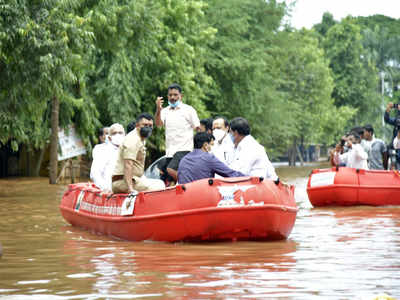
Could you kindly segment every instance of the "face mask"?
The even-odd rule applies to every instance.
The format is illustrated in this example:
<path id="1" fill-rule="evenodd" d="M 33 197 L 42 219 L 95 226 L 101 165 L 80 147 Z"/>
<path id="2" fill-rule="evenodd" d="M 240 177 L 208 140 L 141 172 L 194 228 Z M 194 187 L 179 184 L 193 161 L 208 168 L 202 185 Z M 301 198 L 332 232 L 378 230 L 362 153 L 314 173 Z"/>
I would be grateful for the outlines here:
<path id="1" fill-rule="evenodd" d="M 214 128 L 213 133 L 214 138 L 215 136 L 216 142 L 220 142 L 224 137 L 226 133 L 224 130 L 220 129 L 215 129 Z"/>
<path id="2" fill-rule="evenodd" d="M 140 130 L 140 136 L 144 138 L 147 138 L 151 136 L 152 132 L 152 127 L 148 127 L 146 126 L 147 127 L 142 127 Z"/>
<path id="3" fill-rule="evenodd" d="M 169 101 L 168 102 L 169 105 L 173 108 L 175 108 L 179 106 L 180 102 L 180 100 L 177 100 L 177 101 L 173 103 Z"/>
<path id="4" fill-rule="evenodd" d="M 124 139 L 124 135 L 122 134 L 114 134 L 116 135 L 111 136 L 111 140 L 112 144 L 117 145 L 115 146 L 120 146 L 122 143 Z"/>
<path id="5" fill-rule="evenodd" d="M 105 143 L 108 144 L 110 142 L 109 137 L 109 135 L 105 135 Z"/>
<path id="6" fill-rule="evenodd" d="M 235 139 L 233 134 L 231 133 L 229 133 L 229 135 L 233 143 L 235 142 Z"/>

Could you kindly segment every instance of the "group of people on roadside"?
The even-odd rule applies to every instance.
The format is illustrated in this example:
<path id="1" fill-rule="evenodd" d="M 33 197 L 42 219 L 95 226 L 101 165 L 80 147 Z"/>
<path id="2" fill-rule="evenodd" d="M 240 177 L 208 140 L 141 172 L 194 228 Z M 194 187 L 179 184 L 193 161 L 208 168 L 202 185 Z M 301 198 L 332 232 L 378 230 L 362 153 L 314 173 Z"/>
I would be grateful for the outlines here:
<path id="1" fill-rule="evenodd" d="M 135 193 L 140 191 L 163 190 L 166 185 L 185 184 L 196 180 L 218 176 L 226 177 L 256 176 L 274 180 L 278 179 L 274 169 L 263 146 L 250 135 L 251 129 L 247 120 L 241 117 L 234 118 L 229 122 L 225 117 L 221 116 L 211 119 L 199 120 L 196 110 L 191 106 L 182 102 L 183 95 L 181 87 L 177 84 L 173 84 L 168 87 L 168 106 L 163 107 L 164 102 L 163 97 L 157 97 L 155 119 L 150 113 L 141 113 L 134 122 L 128 125 L 129 129 L 126 135 L 123 126 L 117 123 L 101 130 L 99 140 L 104 142 L 94 147 L 93 152 L 93 161 L 90 176 L 96 186 L 105 192 L 122 193 Z M 146 140 L 151 136 L 154 124 L 158 127 L 165 127 L 165 135 L 166 155 L 158 165 L 162 179 L 155 179 L 147 178 L 144 173 L 146 150 Z"/>

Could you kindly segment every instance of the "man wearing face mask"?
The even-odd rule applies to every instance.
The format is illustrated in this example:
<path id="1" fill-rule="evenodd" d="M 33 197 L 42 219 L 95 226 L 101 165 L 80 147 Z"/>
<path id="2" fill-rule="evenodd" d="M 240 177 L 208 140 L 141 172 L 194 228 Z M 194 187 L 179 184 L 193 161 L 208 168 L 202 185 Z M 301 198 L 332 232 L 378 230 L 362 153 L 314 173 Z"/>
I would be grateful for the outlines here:
<path id="1" fill-rule="evenodd" d="M 235 170 L 239 170 L 248 176 L 254 176 L 261 177 L 273 180 L 277 180 L 278 178 L 272 165 L 266 153 L 265 148 L 256 141 L 250 134 L 250 127 L 248 121 L 240 116 L 232 120 L 230 124 L 230 137 L 234 144 L 233 158 L 229 167 Z"/>
<path id="2" fill-rule="evenodd" d="M 163 174 L 169 174 L 176 183 L 177 179 L 177 172 L 180 160 L 188 153 L 193 150 L 193 130 L 200 130 L 200 122 L 196 111 L 192 106 L 182 103 L 182 88 L 177 84 L 173 84 L 168 87 L 168 106 L 164 108 L 162 106 L 164 101 L 162 97 L 158 97 L 156 101 L 156 123 L 157 127 L 165 126 L 166 159 L 164 163 L 159 167 Z"/>
<path id="3" fill-rule="evenodd" d="M 178 181 L 180 185 L 204 178 L 213 178 L 217 174 L 223 177 L 238 177 L 245 176 L 243 173 L 235 171 L 231 169 L 213 155 L 214 154 L 209 153 L 211 149 L 211 134 L 204 132 L 199 132 L 194 137 L 194 150 L 181 159 L 179 164 L 178 173 Z"/>
<path id="4" fill-rule="evenodd" d="M 104 143 L 102 147 L 97 149 L 96 155 L 93 155 L 93 160 L 90 172 L 90 177 L 94 184 L 98 187 L 105 192 L 112 192 L 111 181 L 112 173 L 114 169 L 117 158 L 119 146 L 121 145 L 125 135 L 124 129 L 121 124 L 115 123 L 109 128 L 108 143 Z"/>
<path id="5" fill-rule="evenodd" d="M 97 153 L 102 153 L 104 147 L 108 147 L 107 146 L 109 142 L 109 127 L 103 127 L 98 130 L 98 134 L 97 135 L 99 143 L 93 147 L 92 154 L 94 160 L 97 155 Z"/>
<path id="6" fill-rule="evenodd" d="M 213 131 L 213 135 L 215 138 L 214 146 L 212 147 L 211 151 L 216 157 L 227 165 L 231 162 L 234 145 L 228 133 L 229 129 L 229 122 L 225 117 L 219 116 L 214 119 L 212 126 Z"/>
<path id="7" fill-rule="evenodd" d="M 127 135 L 120 147 L 117 160 L 112 177 L 112 189 L 114 193 L 135 193 L 139 191 L 161 190 L 165 188 L 164 183 L 160 180 L 152 179 L 144 177 L 144 169 L 146 150 L 145 145 L 146 139 L 150 137 L 153 129 L 153 117 L 147 113 L 141 113 L 136 120 L 136 128 Z"/>

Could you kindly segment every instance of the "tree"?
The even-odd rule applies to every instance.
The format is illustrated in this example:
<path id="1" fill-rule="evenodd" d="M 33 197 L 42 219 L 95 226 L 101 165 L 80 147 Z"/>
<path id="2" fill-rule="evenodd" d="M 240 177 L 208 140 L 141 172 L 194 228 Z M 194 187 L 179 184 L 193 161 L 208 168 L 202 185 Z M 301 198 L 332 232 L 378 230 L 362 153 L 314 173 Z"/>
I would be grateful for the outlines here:
<path id="1" fill-rule="evenodd" d="M 379 100 L 377 92 L 377 72 L 372 62 L 368 58 L 362 44 L 362 38 L 360 28 L 351 18 L 347 18 L 340 23 L 335 25 L 329 29 L 325 38 L 322 44 L 325 50 L 327 58 L 330 60 L 330 64 L 335 84 L 332 95 L 335 101 L 336 107 L 347 106 L 352 106 L 358 110 L 352 120 L 353 125 L 359 125 L 377 118 L 380 116 L 379 111 Z"/>
<path id="2" fill-rule="evenodd" d="M 204 63 L 206 59 L 206 48 L 213 38 L 216 31 L 208 25 L 203 12 L 205 5 L 202 1 L 193 1 L 177 0 L 171 1 L 128 0 L 119 2 L 107 1 L 100 1 L 86 14 L 90 14 L 90 21 L 96 40 L 96 48 L 91 63 L 94 67 L 88 77 L 88 89 L 95 101 L 100 114 L 102 124 L 108 125 L 118 121 L 126 125 L 141 112 L 146 111 L 153 112 L 155 108 L 155 98 L 160 95 L 165 96 L 168 85 L 174 82 L 180 83 L 184 90 L 184 100 L 195 107 L 201 116 L 206 116 L 206 109 L 204 104 L 205 96 L 213 81 L 204 68 Z M 154 137 L 150 140 L 149 147 L 158 155 L 164 147 L 162 132 L 156 131 Z"/>
<path id="3" fill-rule="evenodd" d="M 314 25 L 314 27 L 313 28 L 322 36 L 320 37 L 325 37 L 329 29 L 337 23 L 334 19 L 332 14 L 328 12 L 325 12 L 323 15 L 321 23 Z"/>
<path id="4" fill-rule="evenodd" d="M 252 0 L 240 0 L 220 1 L 214 0 L 208 2 L 208 8 L 206 12 L 207 19 L 210 25 L 218 30 L 215 39 L 208 49 L 208 58 L 206 62 L 207 73 L 213 77 L 215 85 L 208 95 L 207 108 L 214 114 L 221 114 L 230 118 L 238 116 L 242 116 L 250 120 L 253 134 L 259 137 L 263 142 L 266 137 L 265 130 L 269 124 L 269 118 L 273 114 L 272 107 L 277 108 L 275 104 L 278 96 L 276 92 L 276 79 L 280 73 L 277 69 L 273 69 L 274 63 L 274 54 L 279 45 L 277 32 L 281 23 L 286 10 L 285 4 L 274 1 Z"/>
<path id="5" fill-rule="evenodd" d="M 285 124 L 287 129 L 283 131 L 281 140 L 286 141 L 285 146 L 290 148 L 289 154 L 289 164 L 294 165 L 296 161 L 296 157 L 299 152 L 297 146 L 299 143 L 304 147 L 308 143 L 332 143 L 334 137 L 325 130 L 328 128 L 334 132 L 338 131 L 337 125 L 343 125 L 336 122 L 337 115 L 341 113 L 341 118 L 347 120 L 351 117 L 353 113 L 350 109 L 338 111 L 335 107 L 331 95 L 333 88 L 333 80 L 329 68 L 329 64 L 324 55 L 323 50 L 319 48 L 316 36 L 311 32 L 307 30 L 287 32 L 287 45 L 284 47 L 279 60 L 281 73 L 279 90 L 284 94 L 286 110 L 286 116 L 281 120 L 280 124 Z M 334 116 L 332 119 L 330 115 Z"/>
<path id="6" fill-rule="evenodd" d="M 84 84 L 79 84 L 86 70 L 85 55 L 89 52 L 93 36 L 88 28 L 86 20 L 75 13 L 81 1 L 71 0 L 65 0 L 61 1 L 51 0 L 43 2 L 9 0 L 7 4 L 1 3 L 0 32 L 0 91 L 0 122 L 2 130 L 0 130 L 0 142 L 4 144 L 11 140 L 13 148 L 17 150 L 18 144 L 23 143 L 34 149 L 45 148 L 50 134 L 50 109 L 52 103 L 60 103 L 60 120 L 52 122 L 53 137 L 52 142 L 52 167 L 56 168 L 57 164 L 56 160 L 58 123 L 64 128 L 72 122 L 77 123 L 77 127 L 87 141 L 96 123 L 96 112 L 90 98 L 85 98 Z M 51 183 L 55 181 L 53 168 Z"/>

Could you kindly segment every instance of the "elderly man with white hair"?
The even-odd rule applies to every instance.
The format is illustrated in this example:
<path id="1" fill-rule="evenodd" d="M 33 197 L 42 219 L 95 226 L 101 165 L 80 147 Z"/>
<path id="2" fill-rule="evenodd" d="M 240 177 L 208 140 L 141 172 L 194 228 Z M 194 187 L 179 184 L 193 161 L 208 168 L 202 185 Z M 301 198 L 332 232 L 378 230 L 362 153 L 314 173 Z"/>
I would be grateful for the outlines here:
<path id="1" fill-rule="evenodd" d="M 120 124 L 116 123 L 111 126 L 109 130 L 108 143 L 96 152 L 96 156 L 93 157 L 93 160 L 90 173 L 90 177 L 94 184 L 98 187 L 105 192 L 112 192 L 112 174 L 118 157 L 118 153 L 119 147 L 122 143 L 125 136 L 125 132 L 124 127 Z"/>

